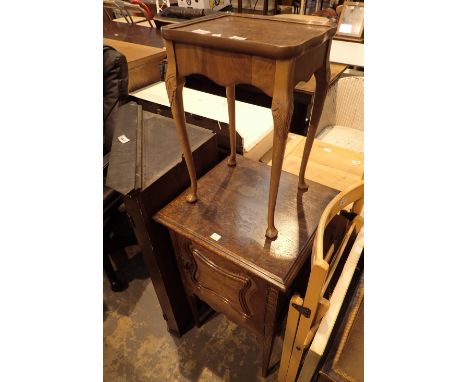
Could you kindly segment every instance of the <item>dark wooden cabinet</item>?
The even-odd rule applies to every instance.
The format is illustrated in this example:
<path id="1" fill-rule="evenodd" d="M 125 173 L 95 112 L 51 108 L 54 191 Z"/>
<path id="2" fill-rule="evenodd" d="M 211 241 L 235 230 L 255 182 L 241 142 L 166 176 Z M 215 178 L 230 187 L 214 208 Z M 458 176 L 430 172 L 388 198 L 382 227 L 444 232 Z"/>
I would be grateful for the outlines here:
<path id="1" fill-rule="evenodd" d="M 161 307 L 170 332 L 179 336 L 192 327 L 193 317 L 183 287 L 172 246 L 168 229 L 152 219 L 153 214 L 186 189 L 190 182 L 172 120 L 161 116 L 154 116 L 143 121 L 141 107 L 132 102 L 122 107 L 114 135 L 107 180 L 107 185 L 123 194 L 123 200 L 141 250 Z M 211 131 L 195 126 L 189 125 L 189 134 L 192 152 L 197 161 L 197 174 L 201 176 L 219 162 L 216 137 Z M 130 141 L 121 143 L 118 138 L 124 135 Z"/>
<path id="2" fill-rule="evenodd" d="M 226 159 L 199 180 L 199 201 L 193 204 L 187 203 L 183 193 L 155 215 L 155 220 L 169 228 L 182 280 L 193 311 L 196 316 L 195 297 L 209 304 L 213 309 L 226 315 L 230 320 L 250 330 L 255 334 L 263 349 L 263 374 L 266 375 L 278 316 L 286 300 L 292 284 L 304 265 L 308 265 L 313 239 L 322 211 L 330 200 L 336 195 L 337 191 L 316 183 L 311 183 L 308 192 L 298 191 L 297 186 L 298 176 L 283 172 L 277 207 L 277 222 L 280 234 L 274 241 L 264 237 L 264 225 L 267 209 L 270 169 L 267 165 L 237 156 L 237 167 L 228 167 Z"/>

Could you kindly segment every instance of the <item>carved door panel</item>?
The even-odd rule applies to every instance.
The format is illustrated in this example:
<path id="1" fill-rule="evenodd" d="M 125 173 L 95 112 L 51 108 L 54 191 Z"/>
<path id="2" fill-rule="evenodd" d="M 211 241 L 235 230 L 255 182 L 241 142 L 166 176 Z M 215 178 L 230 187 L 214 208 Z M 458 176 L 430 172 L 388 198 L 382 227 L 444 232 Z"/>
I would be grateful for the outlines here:
<path id="1" fill-rule="evenodd" d="M 178 255 L 179 264 L 187 290 L 206 302 L 215 310 L 225 314 L 232 320 L 241 325 L 246 325 L 257 332 L 262 333 L 266 290 L 264 282 L 237 265 L 209 250 L 188 240 L 178 236 Z"/>

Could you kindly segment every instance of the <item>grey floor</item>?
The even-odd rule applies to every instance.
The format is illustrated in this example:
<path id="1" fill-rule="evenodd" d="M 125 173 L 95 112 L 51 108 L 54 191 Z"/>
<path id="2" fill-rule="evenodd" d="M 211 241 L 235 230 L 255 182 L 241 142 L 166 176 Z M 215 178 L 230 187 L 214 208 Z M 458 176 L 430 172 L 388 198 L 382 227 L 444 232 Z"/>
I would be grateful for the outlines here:
<path id="1" fill-rule="evenodd" d="M 250 381 L 276 381 L 282 343 L 281 337 L 276 337 L 270 365 L 272 370 L 266 379 L 261 378 L 261 350 L 254 336 L 249 332 L 226 319 L 223 315 L 216 314 L 200 328 L 195 327 L 180 338 L 175 337 L 168 332 L 157 297 L 146 269 L 138 245 L 112 257 L 120 270 L 121 277 L 129 281 L 129 288 L 122 292 L 112 292 L 104 275 L 104 381 L 112 382 L 129 381 Z"/>

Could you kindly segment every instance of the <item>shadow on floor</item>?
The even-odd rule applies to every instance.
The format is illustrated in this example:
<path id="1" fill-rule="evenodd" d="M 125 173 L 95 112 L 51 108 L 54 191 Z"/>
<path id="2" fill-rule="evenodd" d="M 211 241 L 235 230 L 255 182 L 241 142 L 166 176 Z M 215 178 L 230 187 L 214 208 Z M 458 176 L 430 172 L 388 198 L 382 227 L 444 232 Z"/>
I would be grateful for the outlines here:
<path id="1" fill-rule="evenodd" d="M 125 290 L 121 292 L 112 292 L 110 284 L 106 276 L 104 275 L 103 285 L 104 293 L 104 304 L 108 308 L 104 310 L 104 319 L 107 319 L 110 312 L 116 312 L 122 315 L 128 316 L 131 314 L 148 284 L 150 284 L 150 277 L 143 260 L 143 255 L 138 245 L 136 245 L 114 252 L 111 256 L 112 261 L 114 262 L 117 274 L 121 280 L 129 283 L 129 287 Z"/>
<path id="2" fill-rule="evenodd" d="M 231 322 L 224 315 L 215 314 L 199 328 L 193 328 L 179 339 L 168 332 L 153 286 L 149 280 L 141 293 L 142 280 L 135 279 L 131 281 L 127 292 L 115 293 L 108 289 L 104 296 L 106 301 L 119 299 L 121 306 L 133 306 L 133 309 L 114 309 L 106 302 L 108 311 L 104 326 L 104 381 L 115 382 L 149 382 L 178 381 L 182 382 L 195 381 L 277 381 L 277 365 L 265 380 L 261 376 L 261 365 L 262 355 L 261 348 L 253 334 Z M 274 344 L 270 365 L 278 364 L 281 354 L 282 339 L 277 337 Z M 115 297 L 106 295 L 111 292 Z"/>
<path id="3" fill-rule="evenodd" d="M 253 334 L 231 322 L 224 315 L 214 314 L 199 328 L 194 328 L 180 338 L 172 336 L 167 330 L 167 326 L 147 270 L 139 247 L 135 245 L 114 253 L 112 259 L 121 278 L 129 283 L 128 289 L 122 292 L 113 292 L 106 277 L 103 281 L 104 297 L 104 381 L 114 382 L 213 381 L 276 381 L 278 364 L 281 354 L 282 339 L 277 337 L 274 344 L 270 365 L 276 365 L 265 380 L 261 376 L 262 351 Z"/>

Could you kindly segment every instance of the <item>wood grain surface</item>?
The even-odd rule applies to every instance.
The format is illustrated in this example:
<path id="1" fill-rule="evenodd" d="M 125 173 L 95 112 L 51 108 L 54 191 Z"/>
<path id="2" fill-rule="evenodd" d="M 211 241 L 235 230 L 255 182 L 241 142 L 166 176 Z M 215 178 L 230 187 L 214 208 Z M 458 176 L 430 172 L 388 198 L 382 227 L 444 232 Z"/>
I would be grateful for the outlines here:
<path id="1" fill-rule="evenodd" d="M 311 152 L 305 174 L 306 179 L 316 182 L 341 191 L 362 179 L 364 172 L 364 153 L 329 144 L 319 140 L 315 140 Z M 289 134 L 285 152 L 285 156 L 282 169 L 293 174 L 298 175 L 305 141 L 304 137 L 294 134 Z M 262 157 L 261 162 L 271 165 L 271 150 Z"/>
<path id="2" fill-rule="evenodd" d="M 230 261 L 249 268 L 254 274 L 286 291 L 300 268 L 310 253 L 313 235 L 323 210 L 329 201 L 337 194 L 336 190 L 311 182 L 309 192 L 302 193 L 297 190 L 297 176 L 284 172 L 279 189 L 276 216 L 276 223 L 279 229 L 279 236 L 273 241 L 264 237 L 264 224 L 267 213 L 267 199 L 263 196 L 268 193 L 270 169 L 267 165 L 237 156 L 237 167 L 229 167 L 226 160 L 222 162 L 198 181 L 200 200 L 194 204 L 186 203 L 184 193 L 174 200 L 155 215 L 156 221 L 202 245 Z M 217 241 L 211 238 L 212 233 L 216 233 L 222 237 Z"/>

